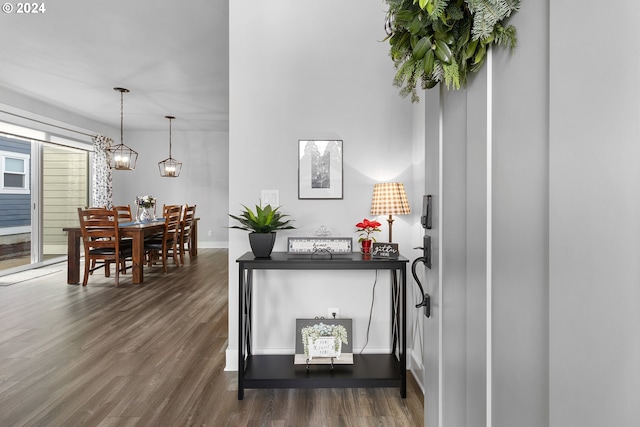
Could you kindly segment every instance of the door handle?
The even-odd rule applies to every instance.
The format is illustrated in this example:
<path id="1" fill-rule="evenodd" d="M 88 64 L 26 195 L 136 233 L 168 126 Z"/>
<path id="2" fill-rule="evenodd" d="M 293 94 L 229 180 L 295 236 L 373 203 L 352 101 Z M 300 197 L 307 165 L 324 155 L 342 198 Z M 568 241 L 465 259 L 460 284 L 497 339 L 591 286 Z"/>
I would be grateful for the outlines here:
<path id="1" fill-rule="evenodd" d="M 420 289 L 421 294 L 422 298 L 422 301 L 415 305 L 416 308 L 425 307 L 425 316 L 430 319 L 431 313 L 431 299 L 429 294 L 425 293 L 422 285 L 418 277 L 417 278 L 416 268 L 419 263 L 426 263 L 426 257 L 420 257 L 413 261 L 411 269 L 413 277 Z"/>

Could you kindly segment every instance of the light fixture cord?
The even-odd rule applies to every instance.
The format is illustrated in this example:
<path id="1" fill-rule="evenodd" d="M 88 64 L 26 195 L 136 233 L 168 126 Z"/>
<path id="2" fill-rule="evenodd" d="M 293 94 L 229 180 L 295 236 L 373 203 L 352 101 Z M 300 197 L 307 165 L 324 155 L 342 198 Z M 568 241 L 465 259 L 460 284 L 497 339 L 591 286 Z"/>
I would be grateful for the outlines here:
<path id="1" fill-rule="evenodd" d="M 169 159 L 172 159 L 172 120 L 171 118 L 169 119 L 170 125 L 170 139 L 169 137 L 170 146 Z"/>
<path id="2" fill-rule="evenodd" d="M 123 93 L 125 92 L 121 91 L 121 126 L 120 133 L 121 141 L 121 145 L 123 145 Z"/>

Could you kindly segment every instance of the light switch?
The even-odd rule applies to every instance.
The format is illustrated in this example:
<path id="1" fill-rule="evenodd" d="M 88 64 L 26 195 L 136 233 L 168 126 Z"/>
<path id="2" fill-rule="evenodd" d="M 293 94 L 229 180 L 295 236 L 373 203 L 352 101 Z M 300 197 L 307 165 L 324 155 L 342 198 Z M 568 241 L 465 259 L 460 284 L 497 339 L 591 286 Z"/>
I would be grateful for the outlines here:
<path id="1" fill-rule="evenodd" d="M 270 205 L 275 208 L 275 207 L 279 206 L 279 190 L 262 190 L 261 193 L 261 200 L 262 206 Z"/>

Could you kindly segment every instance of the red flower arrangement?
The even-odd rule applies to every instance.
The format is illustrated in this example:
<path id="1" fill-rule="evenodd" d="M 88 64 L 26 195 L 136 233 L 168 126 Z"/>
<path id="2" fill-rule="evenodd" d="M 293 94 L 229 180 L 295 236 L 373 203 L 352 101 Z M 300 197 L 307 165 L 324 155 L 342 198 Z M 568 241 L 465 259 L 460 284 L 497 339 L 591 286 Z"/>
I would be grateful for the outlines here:
<path id="1" fill-rule="evenodd" d="M 380 232 L 381 223 L 374 221 L 370 221 L 366 218 L 361 222 L 357 223 L 356 226 L 358 228 L 357 233 L 358 231 L 360 237 L 358 241 L 359 242 L 370 240 L 376 241 L 374 237 L 370 235 L 374 232 Z"/>

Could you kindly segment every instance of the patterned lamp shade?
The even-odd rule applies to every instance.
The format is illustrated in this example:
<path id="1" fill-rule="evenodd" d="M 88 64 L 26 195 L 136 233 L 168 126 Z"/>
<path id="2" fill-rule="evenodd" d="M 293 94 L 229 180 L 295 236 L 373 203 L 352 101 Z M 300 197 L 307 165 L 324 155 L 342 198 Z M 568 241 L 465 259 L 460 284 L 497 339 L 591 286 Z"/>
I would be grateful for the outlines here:
<path id="1" fill-rule="evenodd" d="M 392 182 L 390 183 L 378 183 L 374 185 L 373 195 L 372 200 L 370 213 L 373 215 L 389 215 L 410 214 L 411 212 L 403 183 Z"/>

